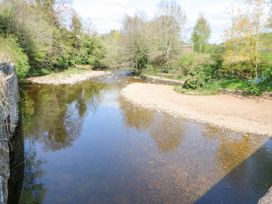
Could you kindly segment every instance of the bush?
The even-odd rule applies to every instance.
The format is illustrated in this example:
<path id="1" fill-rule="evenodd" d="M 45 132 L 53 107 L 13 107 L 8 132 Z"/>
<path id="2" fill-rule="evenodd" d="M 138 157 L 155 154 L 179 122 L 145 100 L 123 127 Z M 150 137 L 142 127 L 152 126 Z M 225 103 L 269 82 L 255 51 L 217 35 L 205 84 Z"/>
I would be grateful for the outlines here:
<path id="1" fill-rule="evenodd" d="M 26 77 L 29 71 L 29 67 L 30 68 L 27 55 L 24 53 L 22 48 L 20 47 L 19 46 L 15 38 L 9 37 L 6 38 L 0 37 L 0 60 L 3 61 L 10 61 L 14 63 L 16 67 L 16 71 L 19 78 L 23 78 Z"/>
<path id="2" fill-rule="evenodd" d="M 265 65 L 264 70 L 262 74 L 263 76 L 264 82 L 268 82 L 272 83 L 272 65 L 268 66 L 266 66 Z"/>
<path id="3" fill-rule="evenodd" d="M 179 64 L 180 64 L 179 67 L 181 67 L 182 74 L 186 76 L 192 72 L 194 72 L 195 68 L 199 67 L 197 66 L 201 66 L 204 64 L 210 64 L 211 62 L 209 55 L 205 54 L 194 53 L 190 53 L 188 54 L 184 54 L 181 56 Z"/>
<path id="4" fill-rule="evenodd" d="M 210 83 L 211 83 L 213 76 L 212 66 L 209 64 L 203 64 L 201 65 L 197 65 L 191 73 L 190 71 L 190 73 L 187 80 L 185 82 L 183 86 L 183 88 L 190 89 L 196 89 L 201 88 Z"/>
<path id="5" fill-rule="evenodd" d="M 224 63 L 222 68 L 222 72 L 224 77 L 234 78 L 245 79 L 251 79 L 255 72 L 254 73 L 255 68 L 253 64 L 251 62 L 247 61 L 240 61 L 238 62 L 228 63 Z"/>

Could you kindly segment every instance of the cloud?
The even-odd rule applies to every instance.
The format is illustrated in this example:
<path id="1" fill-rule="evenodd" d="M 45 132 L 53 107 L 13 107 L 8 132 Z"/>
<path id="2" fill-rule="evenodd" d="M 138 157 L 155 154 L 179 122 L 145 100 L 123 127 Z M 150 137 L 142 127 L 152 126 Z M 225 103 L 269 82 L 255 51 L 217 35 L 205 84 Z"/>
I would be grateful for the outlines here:
<path id="1" fill-rule="evenodd" d="M 122 20 L 125 15 L 133 15 L 142 10 L 148 18 L 152 18 L 156 14 L 158 5 L 161 0 L 139 0 L 135 1 L 127 0 L 94 0 L 90 1 L 84 0 L 74 0 L 73 5 L 74 9 L 82 16 L 85 18 L 89 17 L 92 21 L 96 29 L 99 33 L 103 33 L 108 32 L 113 29 L 121 29 Z M 186 38 L 190 40 L 190 34 L 195 23 L 199 15 L 202 14 L 207 19 L 211 26 L 212 32 L 211 42 L 221 42 L 223 39 L 224 30 L 230 25 L 230 19 L 226 12 L 227 9 L 229 8 L 233 1 L 231 0 L 220 0 L 222 1 L 214 0 L 178 0 L 177 3 L 179 3 L 185 12 L 187 17 L 187 26 Z"/>

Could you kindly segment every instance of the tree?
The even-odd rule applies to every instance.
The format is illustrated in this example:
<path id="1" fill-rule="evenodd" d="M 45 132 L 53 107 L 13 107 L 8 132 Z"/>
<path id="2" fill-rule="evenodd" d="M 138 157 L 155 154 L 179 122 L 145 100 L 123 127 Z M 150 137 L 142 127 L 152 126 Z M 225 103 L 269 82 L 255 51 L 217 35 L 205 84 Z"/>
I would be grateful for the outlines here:
<path id="1" fill-rule="evenodd" d="M 183 28 L 186 21 L 186 17 L 180 5 L 179 5 L 174 1 L 161 1 L 160 5 L 159 6 L 159 16 L 154 19 L 154 23 L 156 32 L 155 36 L 157 43 L 157 50 L 160 51 L 165 60 L 165 63 L 168 69 L 170 66 L 170 60 L 180 51 L 181 45 L 181 33 Z"/>
<path id="2" fill-rule="evenodd" d="M 193 30 L 192 37 L 194 51 L 201 53 L 205 52 L 207 48 L 208 42 L 209 39 L 211 34 L 211 30 L 209 25 L 206 19 L 202 16 L 200 16 L 197 21 L 196 25 L 195 25 Z"/>
<path id="3" fill-rule="evenodd" d="M 82 27 L 83 32 L 88 35 L 91 36 L 95 34 L 95 26 L 93 24 L 91 19 L 89 18 L 85 18 L 87 19 L 84 19 Z"/>
<path id="4" fill-rule="evenodd" d="M 124 60 L 122 50 L 123 52 L 122 40 L 122 36 L 120 32 L 121 31 L 113 30 L 109 33 L 105 34 L 102 36 L 103 42 L 105 46 L 106 50 L 105 54 L 104 63 L 107 67 L 117 67 L 121 66 Z"/>
<path id="5" fill-rule="evenodd" d="M 146 39 L 146 23 L 144 19 L 138 15 L 134 17 L 126 16 L 123 22 L 123 25 L 122 34 L 124 38 L 124 42 L 125 51 L 127 58 L 127 60 L 134 69 L 139 73 L 146 65 L 148 61 L 148 47 Z"/>
<path id="6" fill-rule="evenodd" d="M 269 24 L 269 26 L 272 30 L 272 0 L 269 2 L 270 10 Z"/>
<path id="7" fill-rule="evenodd" d="M 72 11 L 71 25 L 70 26 L 71 31 L 77 35 L 81 33 L 82 26 L 80 17 L 79 16 L 75 11 Z"/>
<path id="8" fill-rule="evenodd" d="M 234 11 L 232 14 L 232 24 L 231 28 L 226 31 L 226 43 L 225 41 L 226 50 L 225 61 L 228 63 L 234 63 L 239 64 L 243 63 L 247 66 L 252 77 L 258 78 L 260 73 L 259 67 L 261 62 L 260 59 L 261 52 L 262 47 L 260 47 L 261 43 L 260 35 L 264 33 L 268 20 L 268 13 L 266 13 L 266 0 L 245 0 L 245 5 L 247 9 L 242 9 L 247 12 Z M 245 67 L 241 66 L 242 70 Z"/>
<path id="9" fill-rule="evenodd" d="M 30 60 L 30 64 L 34 66 L 38 64 L 45 58 L 46 54 L 50 49 L 52 44 L 53 27 L 49 24 L 43 11 L 40 7 L 35 7 L 35 4 L 31 4 L 24 0 L 8 0 L 10 1 L 5 0 L 3 4 L 0 9 L 0 33 L 5 36 L 11 35 L 16 37 L 20 46 L 28 56 Z"/>

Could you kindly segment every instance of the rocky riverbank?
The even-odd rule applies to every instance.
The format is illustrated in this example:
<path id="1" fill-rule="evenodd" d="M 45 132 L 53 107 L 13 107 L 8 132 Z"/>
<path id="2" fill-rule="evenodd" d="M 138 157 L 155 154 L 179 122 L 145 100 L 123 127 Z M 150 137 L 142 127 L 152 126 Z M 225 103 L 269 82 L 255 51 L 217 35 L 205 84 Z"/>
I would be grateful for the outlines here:
<path id="1" fill-rule="evenodd" d="M 205 123 L 241 132 L 248 133 L 268 135 L 272 135 L 272 99 L 267 99 L 255 97 L 247 97 L 223 94 L 208 96 L 201 96 L 183 95 L 174 91 L 174 87 L 166 85 L 162 85 L 138 83 L 134 83 L 129 85 L 121 91 L 121 95 L 131 102 L 137 105 L 149 108 L 154 110 L 166 112 L 172 115 L 183 117 Z"/>
<path id="2" fill-rule="evenodd" d="M 98 71 L 79 69 L 77 70 L 75 69 L 71 70 L 68 70 L 63 72 L 51 74 L 43 76 L 37 77 L 31 77 L 25 80 L 29 83 L 46 84 L 58 85 L 69 84 L 74 84 L 82 82 L 93 78 L 97 78 L 107 76 L 111 74 L 111 72 L 107 71 Z"/>

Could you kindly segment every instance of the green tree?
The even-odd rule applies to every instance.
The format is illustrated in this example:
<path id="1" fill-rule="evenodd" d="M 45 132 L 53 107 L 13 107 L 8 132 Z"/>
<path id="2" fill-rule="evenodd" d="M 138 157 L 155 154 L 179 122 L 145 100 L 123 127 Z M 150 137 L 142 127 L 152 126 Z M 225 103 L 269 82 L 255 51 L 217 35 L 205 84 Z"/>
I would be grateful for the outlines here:
<path id="1" fill-rule="evenodd" d="M 9 37 L 4 38 L 0 36 L 0 61 L 13 61 L 11 62 L 15 63 L 16 71 L 19 78 L 23 78 L 26 77 L 29 71 L 29 67 L 30 68 L 27 55 L 24 53 L 22 48 L 20 47 L 19 46 L 15 38 Z"/>
<path id="2" fill-rule="evenodd" d="M 130 64 L 135 70 L 135 71 L 139 73 L 147 65 L 148 59 L 148 45 L 146 37 L 146 22 L 142 17 L 138 16 L 133 17 L 127 16 L 126 16 L 123 23 L 123 28 L 122 33 L 124 37 L 124 43 L 125 51 L 127 58 L 127 60 Z"/>
<path id="3" fill-rule="evenodd" d="M 196 25 L 194 27 L 192 35 L 193 47 L 195 52 L 203 53 L 204 52 L 207 50 L 208 41 L 210 37 L 211 33 L 211 30 L 209 24 L 206 19 L 202 16 L 200 16 L 197 21 Z"/>
<path id="4" fill-rule="evenodd" d="M 13 36 L 17 39 L 17 42 L 27 55 L 31 66 L 36 67 L 43 62 L 45 58 L 47 53 L 50 49 L 52 44 L 52 40 L 53 28 L 49 23 L 46 18 L 46 16 L 41 8 L 34 6 L 37 4 L 32 4 L 25 0 L 13 0 L 7 1 L 5 0 L 0 7 L 0 33 L 5 37 L 9 36 Z"/>
<path id="5" fill-rule="evenodd" d="M 95 68 L 98 68 L 103 66 L 102 59 L 103 61 L 105 51 L 101 41 L 100 39 L 94 36 L 89 36 L 85 34 L 84 33 L 81 37 L 80 43 L 79 47 L 78 52 L 76 63 L 79 64 L 85 64 L 90 65 Z"/>
<path id="6" fill-rule="evenodd" d="M 270 14 L 266 12 L 267 4 L 266 0 L 244 0 L 244 12 L 238 11 L 233 11 L 232 16 L 232 25 L 226 32 L 226 42 L 225 40 L 226 53 L 224 57 L 225 64 L 231 65 L 232 66 L 227 66 L 231 72 L 236 73 L 238 71 L 244 74 L 248 75 L 247 78 L 258 78 L 262 70 L 260 65 L 263 63 L 261 58 L 262 50 L 269 48 L 269 44 L 262 43 L 262 36 L 266 31 Z"/>
<path id="7" fill-rule="evenodd" d="M 121 42 L 122 38 L 120 31 L 114 30 L 110 31 L 112 32 L 103 35 L 102 37 L 103 43 L 105 47 L 105 57 L 103 61 L 106 66 L 109 67 L 118 67 L 122 65 L 123 61 L 122 46 Z"/>

